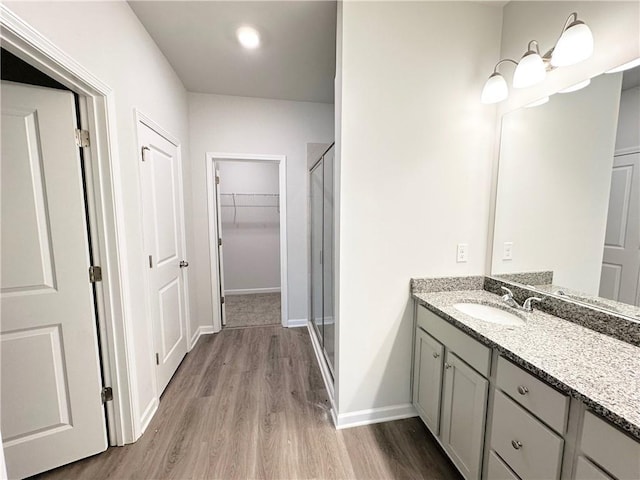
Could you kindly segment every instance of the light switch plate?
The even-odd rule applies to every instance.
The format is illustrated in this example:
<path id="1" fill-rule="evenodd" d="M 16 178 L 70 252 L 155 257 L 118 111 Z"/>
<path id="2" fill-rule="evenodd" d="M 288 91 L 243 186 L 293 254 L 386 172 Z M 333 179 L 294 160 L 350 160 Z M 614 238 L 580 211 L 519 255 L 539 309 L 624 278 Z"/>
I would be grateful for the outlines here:
<path id="1" fill-rule="evenodd" d="M 458 263 L 462 263 L 467 262 L 468 252 L 468 245 L 469 244 L 461 243 L 457 245 L 457 261 Z"/>
<path id="2" fill-rule="evenodd" d="M 504 242 L 503 249 L 503 260 L 512 260 L 513 258 L 513 242 Z"/>

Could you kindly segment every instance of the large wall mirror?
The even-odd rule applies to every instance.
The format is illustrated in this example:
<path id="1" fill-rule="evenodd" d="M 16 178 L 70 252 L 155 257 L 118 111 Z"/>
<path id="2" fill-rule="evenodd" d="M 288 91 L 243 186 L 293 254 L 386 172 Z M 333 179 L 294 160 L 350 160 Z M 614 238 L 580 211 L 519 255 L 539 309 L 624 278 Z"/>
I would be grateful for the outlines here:
<path id="1" fill-rule="evenodd" d="M 622 73 L 606 74 L 593 78 L 588 86 L 576 91 L 554 94 L 547 103 L 519 109 L 503 116 L 501 135 L 491 274 L 501 276 L 530 272 L 551 272 L 535 288 L 557 295 L 564 295 L 640 319 L 640 187 L 640 67 Z"/>

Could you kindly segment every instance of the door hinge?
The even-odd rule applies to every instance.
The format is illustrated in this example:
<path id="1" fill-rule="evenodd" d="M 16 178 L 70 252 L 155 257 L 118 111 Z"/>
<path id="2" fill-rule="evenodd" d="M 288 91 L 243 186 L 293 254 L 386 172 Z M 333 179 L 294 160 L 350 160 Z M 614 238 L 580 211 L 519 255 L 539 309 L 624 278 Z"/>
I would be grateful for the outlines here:
<path id="1" fill-rule="evenodd" d="M 160 364 L 159 353 L 156 353 L 155 355 L 156 361 L 156 365 L 159 365 Z"/>
<path id="2" fill-rule="evenodd" d="M 219 238 L 218 241 L 218 246 L 222 246 L 222 238 Z"/>
<path id="3" fill-rule="evenodd" d="M 113 400 L 113 392 L 112 387 L 103 387 L 101 393 L 101 397 L 102 403 L 105 403 Z"/>
<path id="4" fill-rule="evenodd" d="M 215 180 L 216 185 L 220 184 L 220 178 L 221 177 L 217 176 L 216 175 Z"/>
<path id="5" fill-rule="evenodd" d="M 101 281 L 102 281 L 102 274 L 101 267 L 99 266 L 90 266 L 89 269 L 89 277 L 90 283 L 95 283 Z"/>
<path id="6" fill-rule="evenodd" d="M 152 255 L 150 255 L 148 256 L 149 260 L 149 268 L 153 268 L 153 264 Z"/>
<path id="7" fill-rule="evenodd" d="M 223 296 L 221 296 L 221 304 L 224 304 L 225 302 L 225 297 Z"/>
<path id="8" fill-rule="evenodd" d="M 76 145 L 79 147 L 89 147 L 90 145 L 89 135 L 89 131 L 85 130 L 77 129 L 75 131 L 75 135 Z"/>

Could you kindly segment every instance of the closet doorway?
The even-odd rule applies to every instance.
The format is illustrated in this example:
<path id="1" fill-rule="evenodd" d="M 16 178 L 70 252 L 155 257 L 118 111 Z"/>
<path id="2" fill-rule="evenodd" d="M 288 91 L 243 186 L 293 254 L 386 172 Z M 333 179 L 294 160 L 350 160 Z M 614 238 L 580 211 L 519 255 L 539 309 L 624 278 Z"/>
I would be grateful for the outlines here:
<path id="1" fill-rule="evenodd" d="M 223 327 L 232 328 L 279 324 L 286 326 L 287 313 L 286 278 L 286 211 L 285 156 L 207 154 L 207 162 L 210 204 L 210 240 L 213 294 L 214 304 L 219 304 L 216 331 Z"/>

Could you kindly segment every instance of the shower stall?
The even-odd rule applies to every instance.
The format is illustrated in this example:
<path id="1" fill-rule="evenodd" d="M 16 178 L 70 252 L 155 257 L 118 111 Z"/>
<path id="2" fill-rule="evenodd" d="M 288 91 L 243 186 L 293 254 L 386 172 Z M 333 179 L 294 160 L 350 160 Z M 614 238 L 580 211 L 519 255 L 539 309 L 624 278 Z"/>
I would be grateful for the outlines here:
<path id="1" fill-rule="evenodd" d="M 334 269 L 334 170 L 335 146 L 332 145 L 310 165 L 309 202 L 309 233 L 310 243 L 309 247 L 310 299 L 309 317 L 313 326 L 312 330 L 315 335 L 331 375 L 334 376 L 335 345 L 334 287 L 335 274 Z"/>

